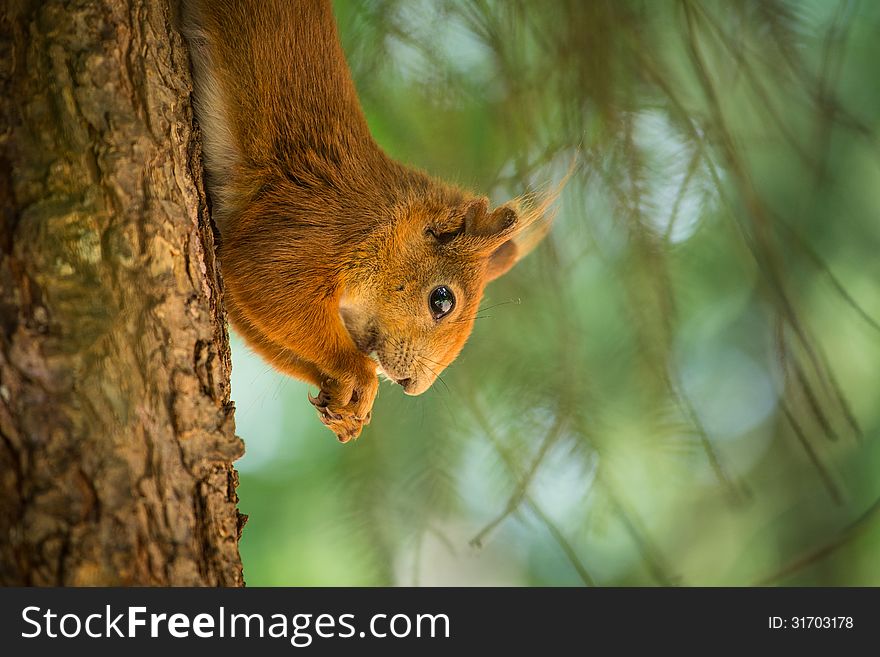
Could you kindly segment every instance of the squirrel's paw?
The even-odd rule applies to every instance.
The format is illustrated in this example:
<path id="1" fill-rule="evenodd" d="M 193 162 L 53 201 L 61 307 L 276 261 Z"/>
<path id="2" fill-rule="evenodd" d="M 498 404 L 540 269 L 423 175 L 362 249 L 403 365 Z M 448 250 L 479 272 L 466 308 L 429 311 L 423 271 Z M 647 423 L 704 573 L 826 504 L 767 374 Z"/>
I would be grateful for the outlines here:
<path id="1" fill-rule="evenodd" d="M 320 420 L 337 435 L 338 440 L 344 443 L 357 438 L 365 425 L 370 423 L 372 406 L 378 389 L 378 379 L 373 376 L 357 382 L 342 382 L 333 379 L 325 381 L 317 397 L 309 396 L 309 401 L 316 407 Z"/>

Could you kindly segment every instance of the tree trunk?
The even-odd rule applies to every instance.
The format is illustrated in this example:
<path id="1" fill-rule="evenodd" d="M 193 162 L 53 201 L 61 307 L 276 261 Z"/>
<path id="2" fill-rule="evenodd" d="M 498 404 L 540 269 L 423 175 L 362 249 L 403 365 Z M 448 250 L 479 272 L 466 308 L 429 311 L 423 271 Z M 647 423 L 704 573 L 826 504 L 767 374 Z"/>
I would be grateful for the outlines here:
<path id="1" fill-rule="evenodd" d="M 0 462 L 0 583 L 7 585 L 243 585 L 238 540 L 244 517 L 237 512 L 235 459 L 242 454 L 229 399 L 229 348 L 211 230 L 201 180 L 200 145 L 192 126 L 188 53 L 172 22 L 167 0 L 6 0 L 0 11 L 0 175 Z"/>

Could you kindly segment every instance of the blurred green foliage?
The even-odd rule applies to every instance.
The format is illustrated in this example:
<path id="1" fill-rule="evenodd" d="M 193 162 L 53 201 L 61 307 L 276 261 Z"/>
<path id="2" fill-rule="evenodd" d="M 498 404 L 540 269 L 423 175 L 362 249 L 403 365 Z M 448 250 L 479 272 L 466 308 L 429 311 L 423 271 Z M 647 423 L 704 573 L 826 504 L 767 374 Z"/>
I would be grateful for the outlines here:
<path id="1" fill-rule="evenodd" d="M 511 584 L 880 585 L 880 283 L 880 111 L 876 64 L 880 59 L 880 3 L 821 1 L 652 2 L 385 0 L 335 3 L 341 36 L 374 136 L 394 157 L 489 195 L 494 203 L 557 183 L 577 157 L 552 233 L 533 255 L 488 289 L 480 319 L 463 354 L 424 396 L 409 399 L 391 383 L 382 384 L 372 423 L 357 443 L 341 446 L 314 416 L 305 385 L 274 373 L 237 340 L 234 344 L 233 398 L 247 454 L 241 461 L 241 510 L 251 516 L 240 545 L 250 585 Z"/>

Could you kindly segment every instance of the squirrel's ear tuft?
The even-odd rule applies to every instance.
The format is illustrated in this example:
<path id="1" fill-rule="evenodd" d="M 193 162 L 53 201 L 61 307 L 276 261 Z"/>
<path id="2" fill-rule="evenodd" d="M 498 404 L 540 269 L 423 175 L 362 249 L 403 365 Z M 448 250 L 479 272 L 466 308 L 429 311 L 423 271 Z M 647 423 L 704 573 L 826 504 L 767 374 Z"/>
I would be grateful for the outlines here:
<path id="1" fill-rule="evenodd" d="M 481 237 L 490 237 L 509 230 L 513 228 L 517 221 L 517 212 L 509 206 L 502 206 L 497 208 L 492 212 L 488 213 L 488 199 L 483 196 L 467 203 L 464 210 L 465 222 L 465 232 L 469 235 Z"/>
<path id="2" fill-rule="evenodd" d="M 481 234 L 486 215 L 488 211 L 488 199 L 485 197 L 480 197 L 469 202 L 465 205 L 464 212 L 464 223 L 465 233 L 469 235 L 477 235 Z"/>
<path id="3" fill-rule="evenodd" d="M 527 203 L 524 210 L 520 210 L 519 199 L 498 208 L 488 217 L 486 224 L 492 226 L 493 232 L 485 236 L 489 249 L 487 281 L 497 278 L 504 274 L 531 251 L 548 233 L 555 213 L 549 207 L 555 198 L 545 199 L 537 205 Z"/>
<path id="4" fill-rule="evenodd" d="M 501 276 L 511 269 L 519 259 L 519 250 L 516 243 L 512 240 L 508 240 L 492 252 L 488 259 L 488 265 L 486 273 L 486 282 L 491 281 Z"/>
<path id="5" fill-rule="evenodd" d="M 496 208 L 492 213 L 488 213 L 488 201 L 483 197 L 467 204 L 465 227 L 469 234 L 480 237 L 484 249 L 483 253 L 488 253 L 487 280 L 492 280 L 504 274 L 536 247 L 548 233 L 555 215 L 554 205 L 566 183 L 575 170 L 576 160 L 573 160 L 566 175 L 559 184 L 543 193 L 524 195 Z"/>

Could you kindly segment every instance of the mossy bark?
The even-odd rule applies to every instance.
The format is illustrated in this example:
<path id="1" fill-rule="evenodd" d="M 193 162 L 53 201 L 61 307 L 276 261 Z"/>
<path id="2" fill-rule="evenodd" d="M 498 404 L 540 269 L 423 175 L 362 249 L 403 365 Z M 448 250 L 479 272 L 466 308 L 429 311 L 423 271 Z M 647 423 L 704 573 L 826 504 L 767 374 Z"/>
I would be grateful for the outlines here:
<path id="1" fill-rule="evenodd" d="M 229 399 L 229 350 L 212 234 L 202 188 L 199 140 L 192 123 L 188 53 L 174 25 L 168 0 L 8 0 L 0 10 L 0 400 L 0 584 L 9 585 L 242 585 L 238 540 L 243 518 L 237 511 L 235 460 L 242 452 Z"/>

